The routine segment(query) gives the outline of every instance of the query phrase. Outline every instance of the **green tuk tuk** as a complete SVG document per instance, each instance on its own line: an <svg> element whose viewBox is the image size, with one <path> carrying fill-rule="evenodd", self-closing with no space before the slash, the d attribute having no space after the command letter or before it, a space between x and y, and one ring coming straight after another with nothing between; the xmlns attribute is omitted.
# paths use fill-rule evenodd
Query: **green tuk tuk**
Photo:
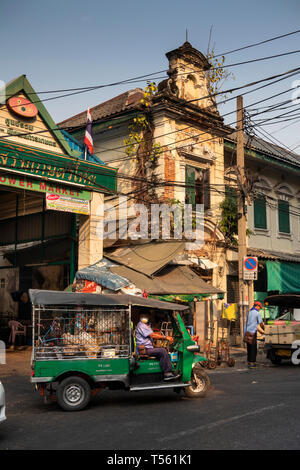
<svg viewBox="0 0 300 470"><path fill-rule="evenodd" d="M206 358L199 354L199 347L192 339L185 326L182 315L188 307L182 305L129 295L108 295L36 290L29 290L32 305L33 341L31 381L43 396L54 397L61 408L69 411L81 410L87 406L93 394L102 389L135 391L169 389L179 392L184 391L187 396L196 398L205 396L210 386L210 380L203 367ZM171 383L164 382L159 360L145 355L141 356L135 349L134 330L139 315L146 312L150 314L152 320L168 329L168 335L173 336L173 342L169 349L173 370L181 377Z"/></svg>

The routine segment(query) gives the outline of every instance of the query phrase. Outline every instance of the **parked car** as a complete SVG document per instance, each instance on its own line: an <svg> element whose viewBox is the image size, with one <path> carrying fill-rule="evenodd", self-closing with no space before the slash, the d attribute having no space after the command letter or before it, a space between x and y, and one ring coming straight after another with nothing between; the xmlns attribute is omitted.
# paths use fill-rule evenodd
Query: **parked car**
<svg viewBox="0 0 300 470"><path fill-rule="evenodd" d="M5 395L4 388L0 380L0 422L4 421L6 419L5 410Z"/></svg>

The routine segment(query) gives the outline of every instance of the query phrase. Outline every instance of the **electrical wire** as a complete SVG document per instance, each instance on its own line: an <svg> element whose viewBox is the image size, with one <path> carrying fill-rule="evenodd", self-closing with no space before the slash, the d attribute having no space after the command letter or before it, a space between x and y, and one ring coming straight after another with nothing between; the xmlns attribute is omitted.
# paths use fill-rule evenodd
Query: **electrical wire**
<svg viewBox="0 0 300 470"><path fill-rule="evenodd" d="M125 84L145 78L149 79L149 77L153 77L155 80L155 75L169 71L166 69L164 69L159 71L119 81L103 85L95 85L86 87L82 87L62 89L51 90L35 92L41 94L57 93L61 92L74 91L89 90L93 90L99 88L109 87L121 84ZM300 30L296 30L282 35L277 36L255 43L222 53L215 55L215 57L225 56L233 53L239 51L243 50L257 46L276 40L296 34L300 33Z"/></svg>
<svg viewBox="0 0 300 470"><path fill-rule="evenodd" d="M257 46L273 41L279 39L290 36L295 34L299 34L300 30L298 30L278 36L273 37L266 40L265 40L255 43L245 46L232 50L226 52L221 54L216 55L215 57L225 56L235 52L243 50Z"/></svg>
<svg viewBox="0 0 300 470"><path fill-rule="evenodd" d="M193 135L180 140L175 141L161 146L161 149L169 146L178 144L180 142L196 138L206 134L211 130L207 129L207 130L198 134ZM138 156L137 154L133 154L133 155L126 157L109 160L108 163L110 164L118 162L123 162L131 159ZM249 105L252 106L268 100L288 92L291 90L289 89L258 101ZM219 137L215 136L215 137L207 139L203 141L197 142L197 145L203 143L214 140ZM236 109L223 115L223 117L236 113ZM264 110L253 115L254 116L268 112L268 110ZM189 126L186 128L180 129L175 132L180 132L194 126ZM226 125L228 127L236 123L236 120ZM275 109L277 105L273 105L273 109ZM157 136L157 138L164 136L164 134L160 135L162 136ZM245 106L244 109L248 109L248 106ZM282 116L290 112L279 115ZM269 121L265 119L263 122ZM187 146L191 145L190 142ZM171 132L174 133L174 131ZM182 148L184 147L179 147Z"/></svg>
<svg viewBox="0 0 300 470"><path fill-rule="evenodd" d="M280 144L280 146L284 147L286 149L291 153L293 153L292 150L278 139L270 134L267 130L263 129L260 129L260 132L264 134L266 136L270 138L274 141L275 141Z"/></svg>
<svg viewBox="0 0 300 470"><path fill-rule="evenodd" d="M137 181L137 177L129 177L128 175L124 175L120 174L118 176L119 179L125 179L130 180ZM213 137L197 143L202 143L208 141L210 141L216 139L216 137ZM66 169L66 173L74 174L74 172L73 168L69 168L71 169ZM190 145L191 144L187 144L186 146L177 147L176 150L183 148ZM87 171L87 174L93 174L93 171ZM151 180L145 180L145 179L143 180L149 182L151 183ZM99 185L100 189L104 189L100 186ZM29 159L30 161L30 157L26 157ZM283 114L287 114L289 113L285 113ZM264 101L266 100L261 100ZM261 111L264 112L266 111ZM109 167L108 168L109 170Z"/></svg>
<svg viewBox="0 0 300 470"><path fill-rule="evenodd" d="M289 124L279 129L274 130L273 133L274 134L283 130L299 122L299 120L295 120L296 117L300 116L299 112L298 114L293 115L293 117L282 119L268 123L263 124L263 127L273 125L271 126L277 125L280 123L288 122L293 121Z"/></svg>
<svg viewBox="0 0 300 470"><path fill-rule="evenodd" d="M274 75L258 81L247 84L241 87L237 87L236 89L240 89L246 87L254 85L252 84L263 82L261 81L271 80L278 77L284 77L279 80L277 80L271 83L255 89L248 92L244 93L245 94L255 91L266 86L270 86L275 83L284 79L289 78L294 75L297 74L300 69L300 67L295 69L290 70L281 74ZM155 137L155 139L163 137L163 136L178 132L180 132L194 126L187 126L186 128L174 131ZM21 133L20 136L36 134L47 132L47 131L44 130L40 131L24 133ZM114 149L108 149L109 150L116 150L121 148L125 148L128 146L124 145L125 146L120 146ZM3 138L8 137L13 137L12 135L8 134L0 137ZM61 131L61 128L57 127L50 130L56 130ZM236 97L234 97L222 102L230 101ZM97 155L102 156L102 151L100 154L96 153L93 155ZM261 102L261 101L251 104L252 106ZM226 114L222 117L231 114L236 111ZM203 97L196 101L198 101L208 97ZM230 90L227 90L223 93L226 93ZM278 96L278 95L273 95L273 97ZM61 139L56 137L59 141ZM190 100L191 102L196 100ZM203 112L203 107L202 110Z"/></svg>
<svg viewBox="0 0 300 470"><path fill-rule="evenodd" d="M266 99L270 99L271 97L265 99L264 100L260 100L260 101L250 105L251 106L255 105L253 104L258 104L258 103L266 100ZM213 140L217 137L213 137L212 139L206 139L205 141ZM120 175L120 178L122 178L122 176L128 178L128 176L124 175ZM277 93L277 95L273 95L272 97L277 96L279 95ZM287 113L283 113L283 114L279 116L282 116L284 114L289 114ZM74 173L73 171L69 171L69 173ZM181 147L179 148L181 148L185 147L183 146ZM276 104L275 106L272 107L275 108ZM276 105L278 106L281 104ZM262 112L267 112L265 111L264 111ZM184 139L182 140L187 140L185 139ZM133 179L136 180L136 178ZM177 141L176 144L178 143ZM257 114L259 114L258 112ZM266 121L268 121L267 119ZM204 142L203 140L202 142ZM199 143L201 143L200 141ZM169 143L168 145L170 145ZM188 145L190 145L189 143ZM149 183L149 180L148 181Z"/></svg>
<svg viewBox="0 0 300 470"><path fill-rule="evenodd" d="M195 126L191 125L190 125L186 127L175 131L172 131L168 133L153 137L153 139L158 139L167 135L173 134L179 132L181 132ZM245 107L246 108L247 108L254 105L273 98L290 91L290 89L287 89L286 91L273 95L270 97L263 100L258 101L250 105ZM105 150L106 151L113 151L128 147L127 145L124 145L116 147ZM240 95L242 96L262 88L266 86L264 85L263 87L259 87L253 90L246 92ZM235 110L222 115L222 119L223 118L227 116L236 112ZM237 98L235 96L224 101L224 103L232 100ZM123 159L119 158L121 159L112 160L108 163L111 163L116 161L120 161ZM103 152L99 153L95 153L98 155L103 155ZM143 140L141 141L143 142L147 142L147 139ZM272 84L277 82L276 80L276 82L267 85L272 85ZM201 133L205 135L206 132Z"/></svg>
<svg viewBox="0 0 300 470"><path fill-rule="evenodd" d="M214 70L223 69L225 68L238 66L262 61L289 55L300 53L300 50L293 50L295 51L290 51L283 53L270 56L267 56L250 60L240 62L232 64L229 64L218 67L214 67ZM52 97L37 101L32 103L40 102L44 102L56 99L59 99L84 93L95 90L99 88L103 88L105 85L99 85L94 87L79 89L71 93L65 93L65 94ZM193 72L187 72L182 74L189 74ZM131 83L129 82L123 81L123 83ZM120 83L115 82L119 85ZM105 86L109 86L109 84Z"/></svg>

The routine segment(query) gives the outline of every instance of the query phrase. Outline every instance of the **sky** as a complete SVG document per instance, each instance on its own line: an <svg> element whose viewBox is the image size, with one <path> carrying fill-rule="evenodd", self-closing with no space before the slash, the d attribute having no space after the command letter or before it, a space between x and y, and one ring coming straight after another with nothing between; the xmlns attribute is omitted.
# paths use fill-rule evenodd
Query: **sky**
<svg viewBox="0 0 300 470"><path fill-rule="evenodd" d="M209 2L201 0L126 0L88 0L84 2L77 0L38 0L14 1L0 0L0 42L1 46L0 79L7 82L24 73L41 99L56 97L63 93L46 94L41 92L107 84L167 69L168 65L165 53L183 44L187 28L189 43L206 54L211 30L211 42L217 54L300 29L300 0L226 0L216 0ZM58 122L135 87L143 87L147 84L143 81L129 85L117 85L66 97L53 99L43 102L54 119ZM223 85L223 89L239 86L300 66L300 52L289 56L228 68L234 75ZM225 65L300 49L300 33L262 45L226 55ZM284 145L300 154L300 113L298 118L262 128ZM300 80L300 74L279 83L244 96L244 106L251 108L251 104L283 91L288 92L257 106L265 106L291 99L293 80ZM235 100L219 107L221 115L233 112L224 118L227 125L234 122ZM269 113L255 118L272 117ZM271 114L288 112L292 108Z"/></svg>

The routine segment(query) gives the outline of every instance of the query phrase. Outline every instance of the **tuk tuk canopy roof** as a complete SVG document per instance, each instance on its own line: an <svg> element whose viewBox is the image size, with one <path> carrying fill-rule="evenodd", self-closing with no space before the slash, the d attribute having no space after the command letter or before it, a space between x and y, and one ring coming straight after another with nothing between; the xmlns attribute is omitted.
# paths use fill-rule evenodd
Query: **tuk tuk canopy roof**
<svg viewBox="0 0 300 470"><path fill-rule="evenodd" d="M77 293L60 291L42 290L30 289L29 292L30 299L33 306L59 305L63 304L68 305L81 305L104 306L129 306L127 305L146 307L156 309L178 311L182 311L189 308L186 306L174 303L161 301L132 295L107 294L107 295L88 293Z"/></svg>
<svg viewBox="0 0 300 470"><path fill-rule="evenodd" d="M264 299L264 302L269 304L270 305L284 307L291 308L289 307L298 308L300 307L300 294L280 294L278 295L273 295L269 296Z"/></svg>

